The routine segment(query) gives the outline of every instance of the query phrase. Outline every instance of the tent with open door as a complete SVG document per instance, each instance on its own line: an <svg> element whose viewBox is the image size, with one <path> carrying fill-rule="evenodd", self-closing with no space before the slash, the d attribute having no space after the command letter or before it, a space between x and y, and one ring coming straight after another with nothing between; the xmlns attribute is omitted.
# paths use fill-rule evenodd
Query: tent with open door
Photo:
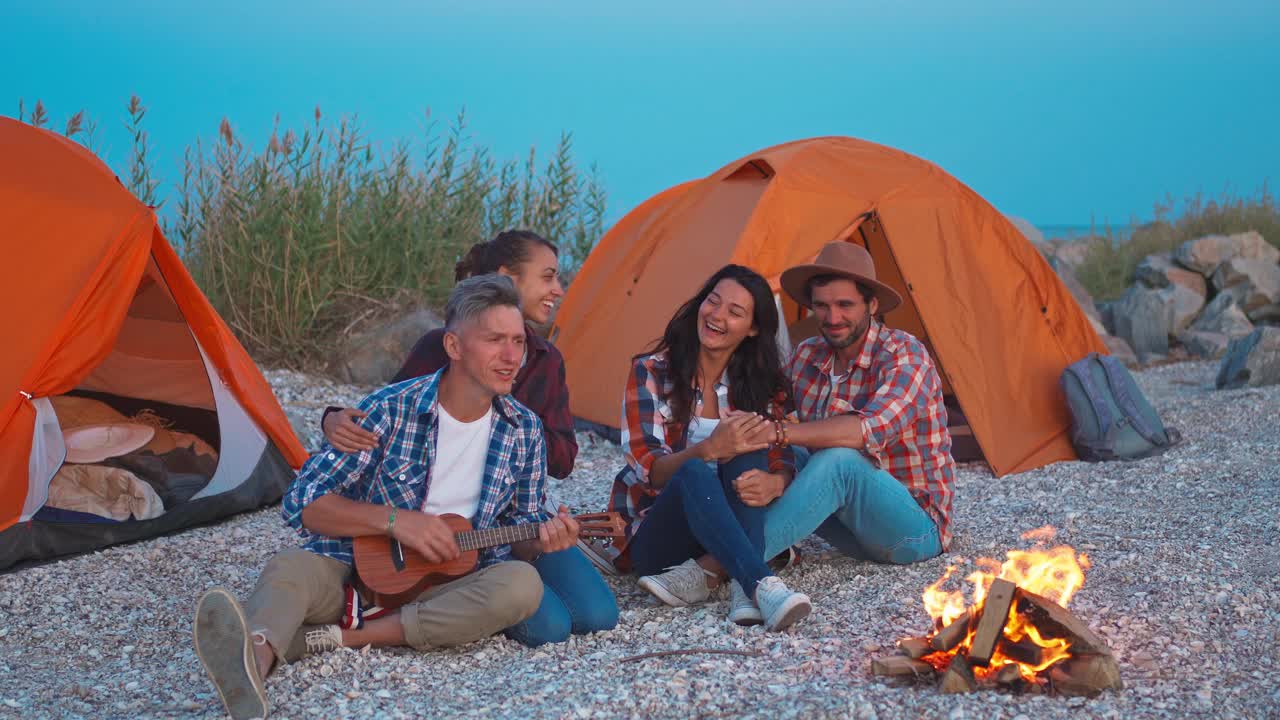
<svg viewBox="0 0 1280 720"><path fill-rule="evenodd" d="M573 281L551 332L565 357L573 413L582 420L618 428L624 382L631 358L660 336L672 313L719 267L732 261L753 268L770 280L776 292L780 273L789 266L811 262L824 244L835 239L858 243L870 250L880 279L896 289L905 301L883 320L918 337L925 343L942 374L958 459L984 459L999 475L1076 457L1069 441L1070 416L1056 381L1065 366L1092 351L1107 352L1084 313L1040 254L1005 217L977 194L933 164L897 150L852 138L827 137L791 142L748 155L702 179L675 186L639 205L604 236ZM783 297L780 301L791 344L813 334L815 328L803 309Z"/></svg>
<svg viewBox="0 0 1280 720"><path fill-rule="evenodd" d="M0 358L0 568L141 538L216 519L278 500L306 455L264 377L201 292L160 230L155 212L132 196L104 164L81 146L59 135L0 117L0 251L4 256L0 298L6 336Z"/></svg>

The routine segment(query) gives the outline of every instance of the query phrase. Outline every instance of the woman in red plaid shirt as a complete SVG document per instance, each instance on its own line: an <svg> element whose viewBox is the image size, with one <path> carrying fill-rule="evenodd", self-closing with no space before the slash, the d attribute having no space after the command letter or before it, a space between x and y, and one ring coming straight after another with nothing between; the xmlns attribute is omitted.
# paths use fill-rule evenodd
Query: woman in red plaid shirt
<svg viewBox="0 0 1280 720"><path fill-rule="evenodd" d="M949 546L954 467L939 375L922 342L908 333L884 326L874 317L892 310L902 302L896 291L877 280L873 262L867 250L848 241L827 244L813 264L790 268L781 275L781 286L796 302L811 309L819 321L820 335L798 344L789 367L799 424L784 425L784 441L814 451L805 463L804 452L797 452L800 472L788 487L775 482L766 488L761 502L773 501L766 510L766 552L776 552L815 532L848 555L879 562L905 564L935 557Z"/></svg>
<svg viewBox="0 0 1280 720"><path fill-rule="evenodd" d="M616 478L609 506L632 520L619 559L641 575L639 585L673 607L705 602L726 573L731 579L730 619L742 625L764 623L770 630L780 630L810 614L809 597L789 590L764 562L764 514L757 502L765 485L783 484L792 476L790 452L765 453L772 441L751 437L773 425L768 416L780 417L789 394L775 338L780 322L771 289L764 277L740 265L727 265L710 278L698 293L679 309L650 353L636 357L624 396L621 442L628 465Z"/></svg>

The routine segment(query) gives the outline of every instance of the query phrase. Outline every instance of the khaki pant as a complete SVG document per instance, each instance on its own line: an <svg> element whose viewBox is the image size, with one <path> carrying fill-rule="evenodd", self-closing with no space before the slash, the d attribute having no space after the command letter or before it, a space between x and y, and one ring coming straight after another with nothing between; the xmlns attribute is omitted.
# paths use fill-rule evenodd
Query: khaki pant
<svg viewBox="0 0 1280 720"><path fill-rule="evenodd" d="M491 635L532 616L539 607L544 586L536 570L526 562L510 561L490 566L447 584L432 587L413 602L399 609L407 645L419 650L465 644ZM245 607L251 631L263 633L281 661L294 661L303 655L305 625L335 624L342 614L344 599L343 585L351 579L351 567L339 561L302 549L290 549L277 554L265 567Z"/></svg>

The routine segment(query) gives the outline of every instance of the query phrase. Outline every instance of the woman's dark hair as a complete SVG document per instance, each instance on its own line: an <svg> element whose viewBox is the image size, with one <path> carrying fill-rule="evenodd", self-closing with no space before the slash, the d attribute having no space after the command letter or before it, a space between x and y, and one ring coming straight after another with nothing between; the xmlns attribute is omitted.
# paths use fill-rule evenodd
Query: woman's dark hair
<svg viewBox="0 0 1280 720"><path fill-rule="evenodd" d="M459 281L474 276L496 272L503 266L514 272L529 258L531 246L538 244L546 247L558 256L558 247L534 232L525 230L507 230L500 233L489 241L477 243L471 247L466 256L455 265L455 280Z"/></svg>
<svg viewBox="0 0 1280 720"><path fill-rule="evenodd" d="M731 356L727 368L730 402L735 409L767 414L771 401L785 402L789 394L776 339L779 323L779 317L772 290L766 280L756 272L742 265L728 264L710 277L696 295L680 307L669 322L662 338L647 351L635 357L666 351L672 387L669 395L663 399L672 406L672 420L683 427L690 421L694 404L694 381L698 367L699 340L697 330L699 308L721 280L734 280L751 294L754 306L752 321L758 334L745 338Z"/></svg>

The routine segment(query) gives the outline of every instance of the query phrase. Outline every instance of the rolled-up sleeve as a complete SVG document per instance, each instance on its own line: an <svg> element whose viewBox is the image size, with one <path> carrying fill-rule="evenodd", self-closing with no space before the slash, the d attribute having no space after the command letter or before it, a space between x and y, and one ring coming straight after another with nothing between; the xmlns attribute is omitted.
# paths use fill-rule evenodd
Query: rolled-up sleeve
<svg viewBox="0 0 1280 720"><path fill-rule="evenodd" d="M368 415L360 424L380 436L379 445L370 450L357 453L342 453L326 442L318 453L310 457L302 467L282 501L282 515L287 524L304 536L311 534L303 527L302 514L306 507L320 497L331 492L342 494L359 482L363 475L380 462L390 427L386 411L377 403L366 397L358 407Z"/></svg>
<svg viewBox="0 0 1280 720"><path fill-rule="evenodd" d="M659 411L659 381L648 362L651 358L643 358L635 361L624 392L621 428L621 444L626 462L633 472L629 474L632 484L642 484L652 495L658 492L649 485L649 473L656 460L673 452L665 436L665 419Z"/></svg>

